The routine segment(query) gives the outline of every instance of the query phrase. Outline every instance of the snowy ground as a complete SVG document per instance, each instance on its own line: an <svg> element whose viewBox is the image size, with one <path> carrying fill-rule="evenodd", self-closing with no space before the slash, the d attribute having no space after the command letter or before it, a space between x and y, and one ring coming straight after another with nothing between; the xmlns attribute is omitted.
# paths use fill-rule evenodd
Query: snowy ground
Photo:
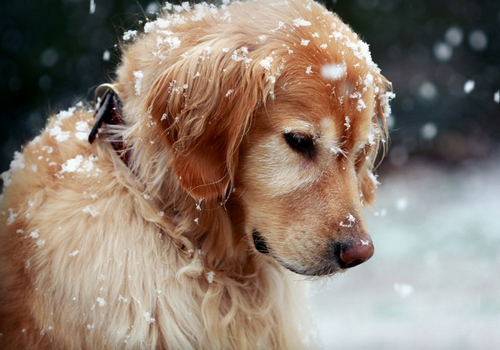
<svg viewBox="0 0 500 350"><path fill-rule="evenodd" d="M476 164L455 171L440 169L434 166L416 164L381 178L376 208L366 213L369 228L375 244L375 256L368 262L326 282L314 282L311 289L312 311L324 349L402 350L425 349L439 350L443 349L456 350L476 349L481 350L500 349L500 159L486 163Z"/></svg>

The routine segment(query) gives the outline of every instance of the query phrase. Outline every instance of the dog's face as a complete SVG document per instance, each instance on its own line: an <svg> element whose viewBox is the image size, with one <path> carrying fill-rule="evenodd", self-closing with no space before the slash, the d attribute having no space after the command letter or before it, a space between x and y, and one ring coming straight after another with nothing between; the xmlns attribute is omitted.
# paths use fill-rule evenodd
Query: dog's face
<svg viewBox="0 0 500 350"><path fill-rule="evenodd" d="M376 182L371 172L379 145L385 134L385 117L388 112L387 82L371 59L367 46L339 19L315 3L296 1L282 8L290 13L286 14L276 7L271 7L266 15L277 19L258 25L233 23L228 35L210 33L205 40L200 39L214 28L196 29L196 23L185 39L192 45L181 54L155 80L144 106L150 115L147 127L154 125L165 131L159 137L156 130L151 138L160 138L171 151L171 166L181 184L193 198L220 199L229 195L243 213L242 229L257 251L268 254L290 270L307 275L328 275L368 260L375 250L365 227L361 207L373 201ZM232 15L245 17L241 6Z"/></svg>
<svg viewBox="0 0 500 350"><path fill-rule="evenodd" d="M373 255L374 247L364 225L362 206L372 202L375 188L374 177L370 174L376 139L381 131L374 116L377 103L373 86L359 86L359 91L365 90L364 94L357 96L354 90L359 74L354 67L348 67L344 77L337 80L330 80L327 75L312 77L304 70L296 69L278 82L281 88L275 90L276 95L272 102L260 109L243 146L236 186L246 212L245 232L253 238L256 249L263 253L269 253L282 265L295 272L307 275L320 275L331 274L343 269L355 266L367 260ZM326 65L312 70L340 69L344 67ZM363 108L359 108L360 100L348 96L355 96L362 99Z"/></svg>

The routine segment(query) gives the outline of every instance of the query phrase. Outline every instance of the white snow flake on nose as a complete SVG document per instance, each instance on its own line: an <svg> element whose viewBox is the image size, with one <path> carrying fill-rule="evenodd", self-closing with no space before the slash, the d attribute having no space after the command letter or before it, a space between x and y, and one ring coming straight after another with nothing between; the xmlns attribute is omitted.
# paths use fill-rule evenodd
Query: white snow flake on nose
<svg viewBox="0 0 500 350"><path fill-rule="evenodd" d="M348 222L347 224L342 221L340 222L340 226L345 227L352 227L354 222L356 221L355 217L351 214L348 214L346 218L347 218Z"/></svg>

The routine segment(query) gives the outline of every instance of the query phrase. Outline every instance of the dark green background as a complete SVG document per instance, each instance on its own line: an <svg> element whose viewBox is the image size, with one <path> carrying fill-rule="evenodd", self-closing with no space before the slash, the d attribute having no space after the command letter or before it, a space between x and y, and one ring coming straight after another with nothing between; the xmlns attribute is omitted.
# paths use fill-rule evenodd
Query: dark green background
<svg viewBox="0 0 500 350"><path fill-rule="evenodd" d="M487 157L499 152L500 128L500 105L494 102L493 94L500 89L500 0L477 1L457 0L340 0L323 2L353 27L370 46L374 60L393 84L397 97L393 102L392 148L387 166L403 166L408 158L423 157L458 165L470 159ZM89 14L90 0L70 0L54 1L16 0L3 4L0 18L0 172L6 170L14 151L19 150L22 144L35 136L43 126L46 116L54 110L65 109L79 101L91 99L94 88L111 77L120 56L116 46L125 30L139 28L138 21L154 15L146 13L155 7L156 2L128 0L96 0L96 12ZM443 42L446 31L453 26L460 28L464 36L462 43L454 49L452 58L446 62L439 61L433 51L436 43ZM488 37L488 45L484 51L474 51L468 43L468 37L473 30L479 30ZM430 141L421 136L422 127L429 122L437 127L437 136ZM434 88L434 98L424 98L421 92L422 86L430 83ZM463 84L470 79L475 81L475 89L469 94L463 93ZM111 60L103 61L103 53L110 50Z"/></svg>

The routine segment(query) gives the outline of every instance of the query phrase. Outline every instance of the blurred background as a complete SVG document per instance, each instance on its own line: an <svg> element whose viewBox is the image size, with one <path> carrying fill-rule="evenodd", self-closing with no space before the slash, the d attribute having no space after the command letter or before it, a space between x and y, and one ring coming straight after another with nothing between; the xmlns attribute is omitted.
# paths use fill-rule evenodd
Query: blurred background
<svg viewBox="0 0 500 350"><path fill-rule="evenodd" d="M338 13L370 46L374 60L393 84L396 95L389 124L391 131L391 147L386 159L378 170L380 183L377 206L366 211L367 221L376 246L376 254L373 259L350 272L326 281L312 283L310 291L314 319L319 337L325 349L500 349L500 101L500 0L338 0L322 2L331 10ZM39 132L50 112L70 107L79 101L91 99L95 87L109 80L120 57L117 45L125 30L137 29L162 6L148 0L17 0L3 3L0 19L0 173L7 170L13 153Z"/></svg>

